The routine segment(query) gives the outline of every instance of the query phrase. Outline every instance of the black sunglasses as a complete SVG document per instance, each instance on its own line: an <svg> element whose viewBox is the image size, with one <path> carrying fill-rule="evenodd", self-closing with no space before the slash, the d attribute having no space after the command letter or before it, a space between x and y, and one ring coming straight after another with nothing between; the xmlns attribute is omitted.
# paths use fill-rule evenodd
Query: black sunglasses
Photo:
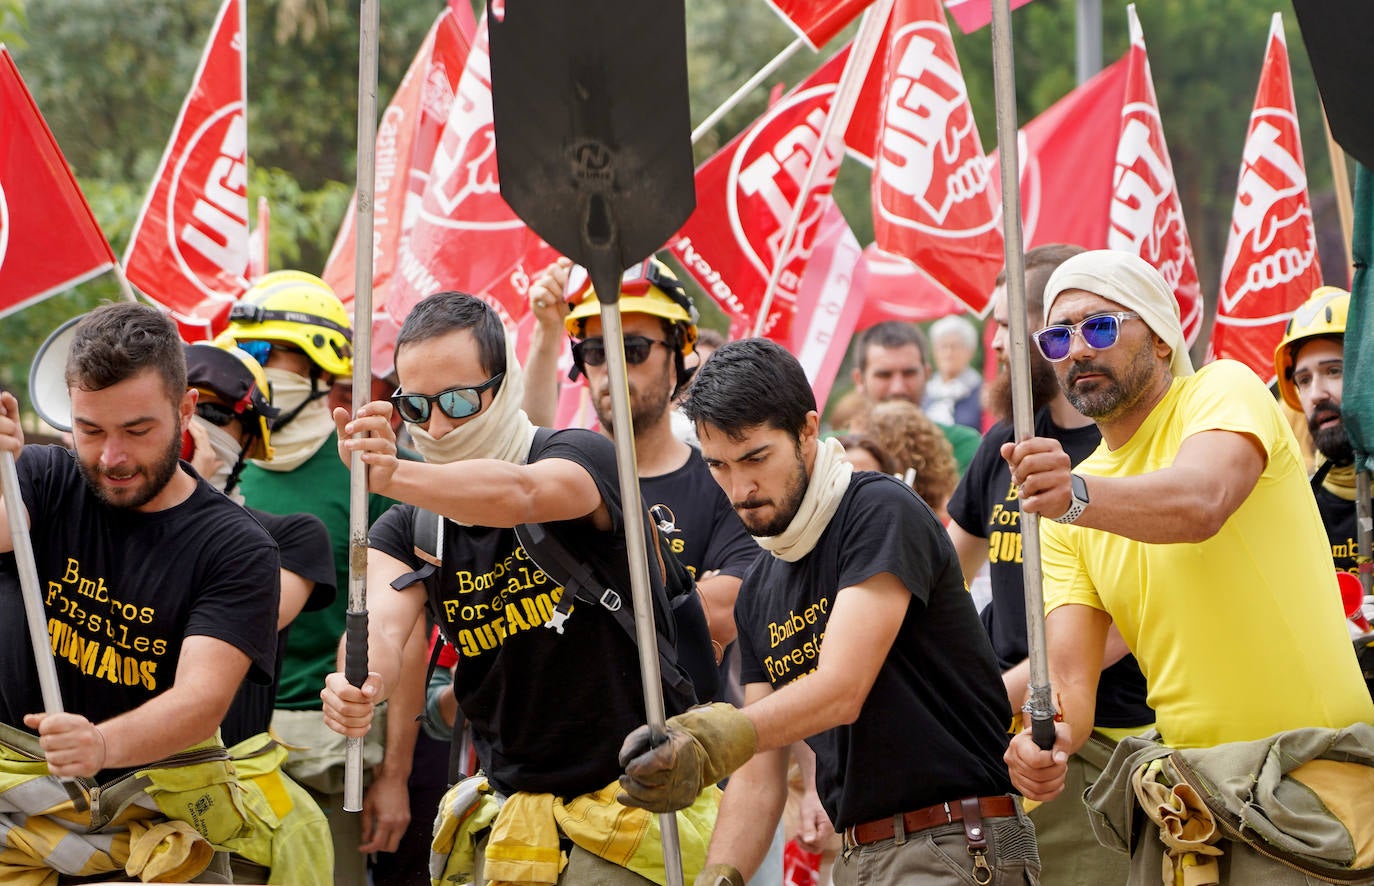
<svg viewBox="0 0 1374 886"><path fill-rule="evenodd" d="M572 354L575 365L580 368L586 366L600 367L606 363L606 349L602 337L592 337L576 342L572 347ZM672 345L667 341L652 339L644 336L632 335L623 338L626 361L628 365L640 365L648 359L653 345L657 344L672 350Z"/></svg>
<svg viewBox="0 0 1374 886"><path fill-rule="evenodd" d="M429 421L431 414L431 405L437 403L440 410L450 419L464 419L481 411L481 394L495 385L504 377L504 372L499 372L477 386L456 386L432 395L403 393L399 387L390 398L402 419L409 423L424 424Z"/></svg>

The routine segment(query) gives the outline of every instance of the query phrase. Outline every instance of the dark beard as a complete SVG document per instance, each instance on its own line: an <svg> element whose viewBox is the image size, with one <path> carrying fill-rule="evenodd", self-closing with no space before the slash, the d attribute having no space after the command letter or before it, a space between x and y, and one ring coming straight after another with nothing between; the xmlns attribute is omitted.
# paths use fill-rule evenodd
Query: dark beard
<svg viewBox="0 0 1374 886"><path fill-rule="evenodd" d="M1039 355L1032 353L1030 361L1032 404L1032 415L1036 414L1044 407L1054 400L1060 389L1053 367ZM1013 411L1012 385L1010 369L1007 364L1003 364L994 378L987 386L985 406L997 420L1011 422Z"/></svg>
<svg viewBox="0 0 1374 886"><path fill-rule="evenodd" d="M1354 460L1353 448L1342 423L1326 428L1317 427L1323 422L1334 416L1339 416L1339 411L1334 409L1319 409L1307 422L1317 451L1336 466L1340 467L1353 464Z"/></svg>
<svg viewBox="0 0 1374 886"><path fill-rule="evenodd" d="M169 483L178 468L182 441L179 433L173 434L169 445L160 459L148 467L146 477L147 481L141 490L123 501L111 498L100 484L100 478L103 473L98 466L89 466L78 457L77 461L80 472L88 487L102 503L110 507L131 510L138 509L156 497Z"/></svg>
<svg viewBox="0 0 1374 886"><path fill-rule="evenodd" d="M1122 379L1102 366L1089 363L1075 364L1071 366L1063 387L1066 398L1081 414L1099 421L1112 419L1124 413L1140 401L1149 388L1155 370L1153 353L1148 349L1142 349L1133 361L1125 367ZM1074 383L1081 375L1089 372L1101 374L1106 380L1098 383L1095 390L1085 392L1075 388Z"/></svg>
<svg viewBox="0 0 1374 886"><path fill-rule="evenodd" d="M671 401L671 383L666 377L651 391L642 391L631 387L629 402L632 426L637 436L666 418ZM607 403L603 411L601 397L593 397L593 406L601 427L613 436L615 432L611 404ZM674 371L670 365L669 372Z"/></svg>
<svg viewBox="0 0 1374 886"><path fill-rule="evenodd" d="M783 502L777 507L774 517L765 524L756 526L752 523L747 510L742 512L740 508L746 505L766 504L770 502L757 502L748 501L735 507L750 534L756 537L768 537L780 535L788 528L798 511L808 485L805 463L798 445L796 453L796 472L790 477L784 492Z"/></svg>

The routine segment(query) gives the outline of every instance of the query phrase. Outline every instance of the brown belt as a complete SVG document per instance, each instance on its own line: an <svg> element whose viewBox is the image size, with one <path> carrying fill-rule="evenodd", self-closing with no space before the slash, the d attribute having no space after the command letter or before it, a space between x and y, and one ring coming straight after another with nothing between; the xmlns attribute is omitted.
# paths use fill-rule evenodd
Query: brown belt
<svg viewBox="0 0 1374 886"><path fill-rule="evenodd" d="M964 817L960 802L956 801L951 803L942 803L882 819L856 825L846 829L844 833L845 845L849 847L874 843L895 837L896 832L895 822L900 818L904 833L909 834L940 825L961 821ZM977 798L977 804L982 817L989 818L1012 817L1016 815L1015 799L1008 795Z"/></svg>

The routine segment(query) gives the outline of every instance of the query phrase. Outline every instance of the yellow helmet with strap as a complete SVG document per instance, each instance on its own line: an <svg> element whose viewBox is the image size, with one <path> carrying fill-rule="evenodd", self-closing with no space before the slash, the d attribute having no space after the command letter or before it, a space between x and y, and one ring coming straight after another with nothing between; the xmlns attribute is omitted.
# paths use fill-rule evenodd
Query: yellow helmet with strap
<svg viewBox="0 0 1374 886"><path fill-rule="evenodd" d="M1275 350L1274 362L1278 388L1284 402L1295 410L1303 411L1292 377L1296 351L1303 342L1318 337L1343 338L1346 328L1350 297L1348 291L1332 286L1323 286L1314 290L1310 298L1294 311Z"/></svg>
<svg viewBox="0 0 1374 886"><path fill-rule="evenodd" d="M275 271L261 277L230 310L227 337L239 342L261 340L285 342L297 346L321 369L335 376L349 376L352 370L351 321L343 304L325 281L314 275L298 271Z"/></svg>
<svg viewBox="0 0 1374 886"><path fill-rule="evenodd" d="M627 270L622 278L620 309L623 314L634 313L652 315L673 323L682 330L676 344L679 354L684 357L693 352L697 336L697 311L682 285L668 267L651 257ZM573 307L565 318L565 326L569 334L575 337L585 337L586 320L600 315L600 303L583 269L575 266L569 276L567 292Z"/></svg>

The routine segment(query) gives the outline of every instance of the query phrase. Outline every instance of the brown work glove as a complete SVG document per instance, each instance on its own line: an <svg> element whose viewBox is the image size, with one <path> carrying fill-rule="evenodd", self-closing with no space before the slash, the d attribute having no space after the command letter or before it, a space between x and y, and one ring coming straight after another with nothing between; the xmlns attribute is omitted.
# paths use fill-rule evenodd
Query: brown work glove
<svg viewBox="0 0 1374 886"><path fill-rule="evenodd" d="M702 870L700 874L695 878L694 886L745 886L745 881L739 870L729 864L714 864Z"/></svg>
<svg viewBox="0 0 1374 886"><path fill-rule="evenodd" d="M666 740L651 747L649 726L641 726L625 738L618 759L625 771L619 780L622 789L617 798L624 805L640 807L656 812L673 812L691 805L704 787L729 775L753 756L757 743L756 731L749 718L731 704L719 703L694 708L668 719Z"/></svg>

